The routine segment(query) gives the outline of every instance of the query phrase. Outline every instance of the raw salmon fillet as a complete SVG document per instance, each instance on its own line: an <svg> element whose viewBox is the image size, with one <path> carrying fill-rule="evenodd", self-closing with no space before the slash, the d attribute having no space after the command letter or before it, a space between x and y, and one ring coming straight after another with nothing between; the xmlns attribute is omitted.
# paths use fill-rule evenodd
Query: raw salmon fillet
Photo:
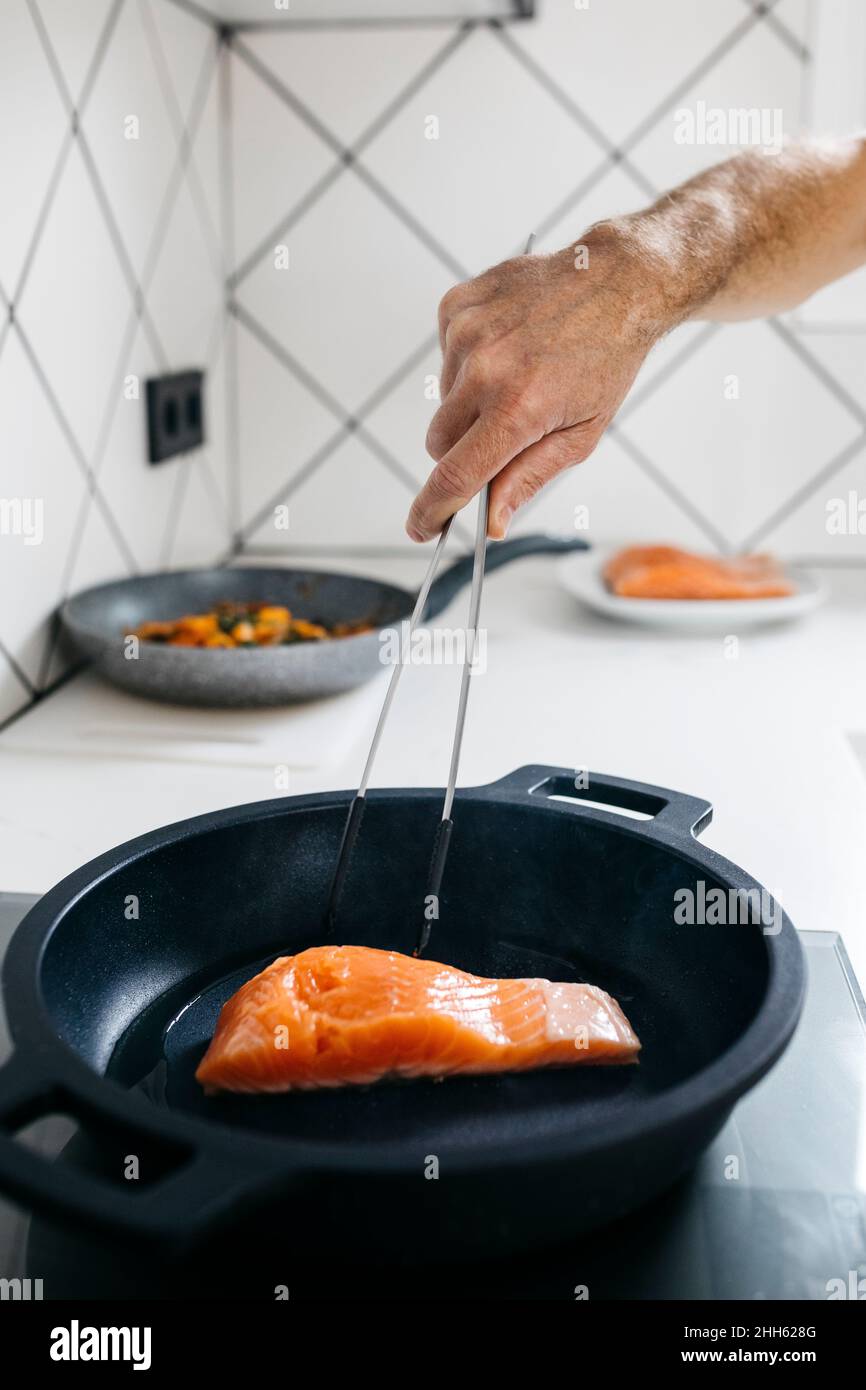
<svg viewBox="0 0 866 1390"><path fill-rule="evenodd" d="M698 555L669 546L633 546L618 552L605 564L604 579L611 591L621 597L688 600L749 599L788 596L795 590L773 558L762 554L731 559Z"/></svg>
<svg viewBox="0 0 866 1390"><path fill-rule="evenodd" d="M195 1075L208 1091L271 1092L371 1083L387 1076L411 1077L524 1070L553 1064L634 1063L641 1045L615 1000L595 986L535 979L486 979L440 963L360 946L321 946L278 959L246 984L222 1007L215 1034Z"/></svg>

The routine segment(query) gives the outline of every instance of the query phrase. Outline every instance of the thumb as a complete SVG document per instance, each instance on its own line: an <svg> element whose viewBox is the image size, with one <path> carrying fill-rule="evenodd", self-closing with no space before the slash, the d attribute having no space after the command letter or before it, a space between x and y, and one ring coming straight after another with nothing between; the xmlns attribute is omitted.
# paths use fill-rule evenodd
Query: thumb
<svg viewBox="0 0 866 1390"><path fill-rule="evenodd" d="M578 424L549 434L525 449L503 468L491 483L489 535L493 539L504 539L514 513L556 476L568 468L581 462L592 452L598 441L598 432L586 424Z"/></svg>

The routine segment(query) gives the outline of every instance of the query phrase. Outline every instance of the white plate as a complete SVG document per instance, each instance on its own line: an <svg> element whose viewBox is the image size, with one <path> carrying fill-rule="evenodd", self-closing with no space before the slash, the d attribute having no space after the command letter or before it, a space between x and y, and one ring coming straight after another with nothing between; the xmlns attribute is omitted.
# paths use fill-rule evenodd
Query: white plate
<svg viewBox="0 0 866 1390"><path fill-rule="evenodd" d="M812 574L793 567L786 570L786 575L796 587L795 594L783 597L737 600L661 600L618 597L610 592L603 579L604 566L616 549L589 551L564 557L558 564L558 576L565 589L594 612L613 619L649 626L710 631L738 631L744 628L794 620L814 610L826 597L826 586Z"/></svg>

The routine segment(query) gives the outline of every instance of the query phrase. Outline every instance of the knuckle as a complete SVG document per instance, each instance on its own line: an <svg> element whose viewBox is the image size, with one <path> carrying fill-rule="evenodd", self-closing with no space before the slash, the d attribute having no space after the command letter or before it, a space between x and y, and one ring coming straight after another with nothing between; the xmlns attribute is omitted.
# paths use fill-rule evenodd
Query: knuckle
<svg viewBox="0 0 866 1390"><path fill-rule="evenodd" d="M527 466L523 471L521 478L521 495L523 500L527 500L541 490L550 479L556 470L550 468L546 469L539 464Z"/></svg>
<svg viewBox="0 0 866 1390"><path fill-rule="evenodd" d="M516 436L522 437L535 435L537 431L533 404L524 390L509 389L500 393L493 404L492 413L497 424L509 437Z"/></svg>
<svg viewBox="0 0 866 1390"><path fill-rule="evenodd" d="M442 297L439 308L441 314L449 316L456 312L464 290L464 285L461 283L450 288Z"/></svg>
<svg viewBox="0 0 866 1390"><path fill-rule="evenodd" d="M560 431L548 436L550 446L548 454L549 461L548 472L550 476L560 472L578 462L584 457L585 446L568 431Z"/></svg>
<svg viewBox="0 0 866 1390"><path fill-rule="evenodd" d="M576 463L582 462L592 454L600 442L604 433L605 425L587 433L575 447L573 453L572 461Z"/></svg>
<svg viewBox="0 0 866 1390"><path fill-rule="evenodd" d="M563 440L561 450L561 468L571 467L583 462L594 452L604 433L605 426L600 422L594 422L585 426L578 426L563 432Z"/></svg>
<svg viewBox="0 0 866 1390"><path fill-rule="evenodd" d="M479 331L477 321L477 315L470 309L464 309L459 311L451 317L447 324L445 335L445 341L447 349L462 354L470 350L478 338Z"/></svg>
<svg viewBox="0 0 866 1390"><path fill-rule="evenodd" d="M430 423L426 434L425 447L429 456L438 461L443 451L443 431L441 423L437 414Z"/></svg>
<svg viewBox="0 0 866 1390"><path fill-rule="evenodd" d="M520 409L523 418L535 432L544 432L548 410L549 389L545 382L531 378L524 383L520 392Z"/></svg>
<svg viewBox="0 0 866 1390"><path fill-rule="evenodd" d="M466 290L466 284L460 284L449 289L440 301L438 312L439 323L444 331L451 321L460 310L463 303Z"/></svg>
<svg viewBox="0 0 866 1390"><path fill-rule="evenodd" d="M438 463L428 482L429 492L436 502L449 502L464 496L466 488L466 481L460 469L446 458Z"/></svg>
<svg viewBox="0 0 866 1390"><path fill-rule="evenodd" d="M473 389L488 389L496 384L501 372L501 365L489 348L476 347L467 361L464 372L464 376Z"/></svg>

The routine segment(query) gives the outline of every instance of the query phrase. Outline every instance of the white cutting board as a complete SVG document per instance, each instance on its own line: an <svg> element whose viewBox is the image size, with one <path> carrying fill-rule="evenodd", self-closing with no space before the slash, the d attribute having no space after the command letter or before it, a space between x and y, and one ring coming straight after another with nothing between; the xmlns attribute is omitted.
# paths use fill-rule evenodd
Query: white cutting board
<svg viewBox="0 0 866 1390"><path fill-rule="evenodd" d="M312 770L340 764L358 739L371 738L389 674L384 670L369 683L353 691L274 709L198 709L146 700L110 686L89 672L82 673L11 725L0 738L0 744L10 750L57 754L144 758L148 760L247 766L284 766L297 770Z"/></svg>

